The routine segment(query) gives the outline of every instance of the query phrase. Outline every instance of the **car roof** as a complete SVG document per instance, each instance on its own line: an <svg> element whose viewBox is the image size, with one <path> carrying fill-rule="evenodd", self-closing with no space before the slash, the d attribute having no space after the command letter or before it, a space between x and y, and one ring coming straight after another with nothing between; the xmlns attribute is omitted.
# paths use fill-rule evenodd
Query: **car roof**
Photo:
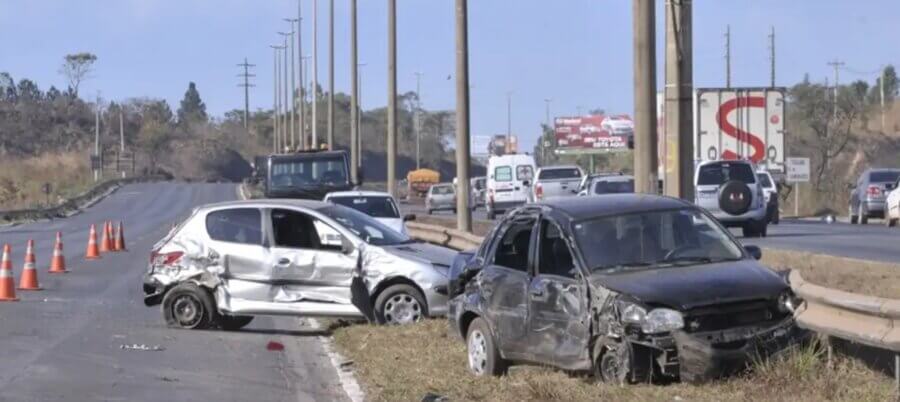
<svg viewBox="0 0 900 402"><path fill-rule="evenodd" d="M289 199L252 199L248 200L240 200L221 202L208 204L198 207L199 210L207 210L236 207L257 208L261 208L298 207L316 210L333 205L333 204L315 200Z"/></svg>
<svg viewBox="0 0 900 402"><path fill-rule="evenodd" d="M647 194L633 193L620 193L592 197L573 197L553 198L535 205L546 207L555 212L560 217L573 221L602 216L636 213L693 207L693 205L683 200L670 197Z"/></svg>
<svg viewBox="0 0 900 402"><path fill-rule="evenodd" d="M375 191L352 190L350 191L341 191L328 193L325 198L340 197L392 197L389 193L385 192Z"/></svg>
<svg viewBox="0 0 900 402"><path fill-rule="evenodd" d="M701 163L697 166L703 166L715 164L725 163L742 164L746 164L751 166L752 167L754 165L753 162L746 160L742 160L738 159L736 160L710 160L699 162Z"/></svg>
<svg viewBox="0 0 900 402"><path fill-rule="evenodd" d="M578 166L574 165L556 165L552 166L545 166L540 168L540 170L562 169L580 169Z"/></svg>

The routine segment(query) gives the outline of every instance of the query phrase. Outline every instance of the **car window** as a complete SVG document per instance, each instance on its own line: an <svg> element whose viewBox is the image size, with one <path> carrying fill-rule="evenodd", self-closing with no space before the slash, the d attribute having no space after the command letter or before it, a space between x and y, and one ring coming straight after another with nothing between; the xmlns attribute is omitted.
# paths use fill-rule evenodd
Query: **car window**
<svg viewBox="0 0 900 402"><path fill-rule="evenodd" d="M699 171L698 178L698 185L721 185L729 181L736 180L748 184L756 183L755 175L750 165L743 163L720 162L702 166Z"/></svg>
<svg viewBox="0 0 900 402"><path fill-rule="evenodd" d="M211 239L219 241L247 244L262 245L261 218L261 214L259 210L255 208L236 208L210 212L206 218L206 229Z"/></svg>
<svg viewBox="0 0 900 402"><path fill-rule="evenodd" d="M548 220L542 219L541 229L538 274L555 275L571 278L574 278L577 271L571 251L562 236L559 227L555 224Z"/></svg>
<svg viewBox="0 0 900 402"><path fill-rule="evenodd" d="M272 160L271 169L271 184L272 188L318 185L340 185L349 183L344 159L339 156L309 155L296 159L282 159Z"/></svg>
<svg viewBox="0 0 900 402"><path fill-rule="evenodd" d="M273 209L271 215L274 238L274 246L279 247L333 251L342 251L342 236L332 227L311 216L297 211L281 209Z"/></svg>
<svg viewBox="0 0 900 402"><path fill-rule="evenodd" d="M533 219L513 222L495 247L493 264L516 270L526 272L527 268L531 231L535 221Z"/></svg>
<svg viewBox="0 0 900 402"><path fill-rule="evenodd" d="M505 182L512 181L512 168L509 166L499 166L495 168L494 176L494 180L500 182Z"/></svg>
<svg viewBox="0 0 900 402"><path fill-rule="evenodd" d="M613 181L601 180L596 182L594 189L594 194L602 195L603 194L628 193L634 193L634 180L628 180L627 181L621 180Z"/></svg>
<svg viewBox="0 0 900 402"><path fill-rule="evenodd" d="M367 215L353 209L338 205L333 205L318 209L318 211L332 219L367 243L378 246L387 246L408 243L412 241L409 237L396 231Z"/></svg>
<svg viewBox="0 0 900 402"><path fill-rule="evenodd" d="M529 165L520 165L516 167L516 180L521 181L532 180L534 175L533 167Z"/></svg>
<svg viewBox="0 0 900 402"><path fill-rule="evenodd" d="M874 171L870 173L869 182L873 183L890 182L896 182L900 176L900 172L896 171Z"/></svg>
<svg viewBox="0 0 900 402"><path fill-rule="evenodd" d="M451 186L444 185L442 186L432 186L432 194L437 195L446 195L453 194L455 189Z"/></svg>
<svg viewBox="0 0 900 402"><path fill-rule="evenodd" d="M764 188L769 189L774 187L772 182L769 178L769 175L764 173L759 173L758 172L757 177L759 181Z"/></svg>
<svg viewBox="0 0 900 402"><path fill-rule="evenodd" d="M581 178L581 172L576 168L557 168L551 169L541 170L538 177L539 180L569 179Z"/></svg>
<svg viewBox="0 0 900 402"><path fill-rule="evenodd" d="M330 202L351 208L376 218L399 218L399 212L393 198L382 196L340 196L328 198Z"/></svg>

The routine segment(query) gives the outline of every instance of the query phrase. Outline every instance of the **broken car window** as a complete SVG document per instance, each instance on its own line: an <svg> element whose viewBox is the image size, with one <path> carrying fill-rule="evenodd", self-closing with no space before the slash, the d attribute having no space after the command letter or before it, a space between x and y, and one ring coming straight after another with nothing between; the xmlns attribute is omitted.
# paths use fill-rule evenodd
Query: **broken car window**
<svg viewBox="0 0 900 402"><path fill-rule="evenodd" d="M337 205L334 205L318 209L319 212L329 217L353 233L367 243L378 246L387 246L408 243L412 241L409 237L393 230L371 217L353 209Z"/></svg>
<svg viewBox="0 0 900 402"><path fill-rule="evenodd" d="M563 277L574 278L577 272L572 254L568 246L562 236L558 226L546 219L542 220L540 244L540 263L537 271L541 274L562 276Z"/></svg>
<svg viewBox="0 0 900 402"><path fill-rule="evenodd" d="M281 247L303 249L338 251L342 249L342 238L337 231L315 218L301 212L281 209L275 209L271 213L275 247Z"/></svg>
<svg viewBox="0 0 900 402"><path fill-rule="evenodd" d="M528 254L531 232L534 223L534 219L522 221L513 222L509 228L504 234L501 240L497 245L494 255L494 264L523 272L527 271Z"/></svg>
<svg viewBox="0 0 900 402"><path fill-rule="evenodd" d="M261 227L261 215L259 210L254 208L237 208L215 211L209 213L206 218L206 228L209 235L213 240L237 243L261 245L262 240Z"/></svg>

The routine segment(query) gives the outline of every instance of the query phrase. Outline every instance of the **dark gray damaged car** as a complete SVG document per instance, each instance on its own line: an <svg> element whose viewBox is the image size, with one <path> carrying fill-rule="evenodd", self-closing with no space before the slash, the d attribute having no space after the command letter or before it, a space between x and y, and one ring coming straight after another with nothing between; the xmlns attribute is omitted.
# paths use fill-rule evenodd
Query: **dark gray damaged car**
<svg viewBox="0 0 900 402"><path fill-rule="evenodd" d="M681 200L647 195L624 194L589 198L568 198L523 207L509 213L488 235L478 250L459 254L451 269L449 315L452 329L467 342L469 370L476 375L501 375L511 363L535 363L575 371L590 371L601 380L613 382L645 382L655 378L700 381L726 376L742 370L755 358L766 358L802 341L807 335L794 324L793 313L799 302L781 276L756 262L761 254L759 248L742 246L705 211Z"/></svg>

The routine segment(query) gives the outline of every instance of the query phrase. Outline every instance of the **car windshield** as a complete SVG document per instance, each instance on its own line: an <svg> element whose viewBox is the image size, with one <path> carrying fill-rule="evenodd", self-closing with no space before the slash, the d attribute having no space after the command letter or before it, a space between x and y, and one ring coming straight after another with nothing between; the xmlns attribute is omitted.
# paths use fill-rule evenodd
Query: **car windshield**
<svg viewBox="0 0 900 402"><path fill-rule="evenodd" d="M541 180L568 179L576 179L581 177L580 171L576 168L556 168L552 169L542 169L539 174L538 179Z"/></svg>
<svg viewBox="0 0 900 402"><path fill-rule="evenodd" d="M733 241L719 225L698 209L694 208L654 211L594 218L573 223L573 232L586 263L591 270L604 273L613 273L652 268L665 268L737 260L743 257L740 246Z"/></svg>
<svg viewBox="0 0 900 402"><path fill-rule="evenodd" d="M736 180L748 184L752 184L756 182L755 175L750 165L743 163L720 162L706 165L700 167L698 178L698 185L721 185L729 181Z"/></svg>
<svg viewBox="0 0 900 402"><path fill-rule="evenodd" d="M334 220L355 234L367 243L378 246L385 246L403 244L413 242L409 237L390 228L371 217L354 209L338 205L334 205L319 209L320 212Z"/></svg>
<svg viewBox="0 0 900 402"><path fill-rule="evenodd" d="M605 180L597 181L594 189L594 193L600 195L604 194L627 193L634 193L634 180L619 180L613 181Z"/></svg>
<svg viewBox="0 0 900 402"><path fill-rule="evenodd" d="M395 203L391 197L383 196L338 196L329 198L330 202L351 208L375 218L399 218L399 213Z"/></svg>
<svg viewBox="0 0 900 402"><path fill-rule="evenodd" d="M759 181L764 188L772 188L774 187L772 182L769 178L769 175L764 173L759 173L758 172L757 177Z"/></svg>
<svg viewBox="0 0 900 402"><path fill-rule="evenodd" d="M870 173L870 182L877 183L888 182L893 183L897 182L900 177L900 171L874 171Z"/></svg>
<svg viewBox="0 0 900 402"><path fill-rule="evenodd" d="M271 167L271 188L282 188L300 186L323 185L345 185L349 183L345 164L343 158L339 156L316 156L310 155L302 158L292 159L273 160Z"/></svg>
<svg viewBox="0 0 900 402"><path fill-rule="evenodd" d="M454 190L452 186L448 186L444 185L446 186L433 186L432 189L432 194L435 195L446 195L453 194Z"/></svg>

